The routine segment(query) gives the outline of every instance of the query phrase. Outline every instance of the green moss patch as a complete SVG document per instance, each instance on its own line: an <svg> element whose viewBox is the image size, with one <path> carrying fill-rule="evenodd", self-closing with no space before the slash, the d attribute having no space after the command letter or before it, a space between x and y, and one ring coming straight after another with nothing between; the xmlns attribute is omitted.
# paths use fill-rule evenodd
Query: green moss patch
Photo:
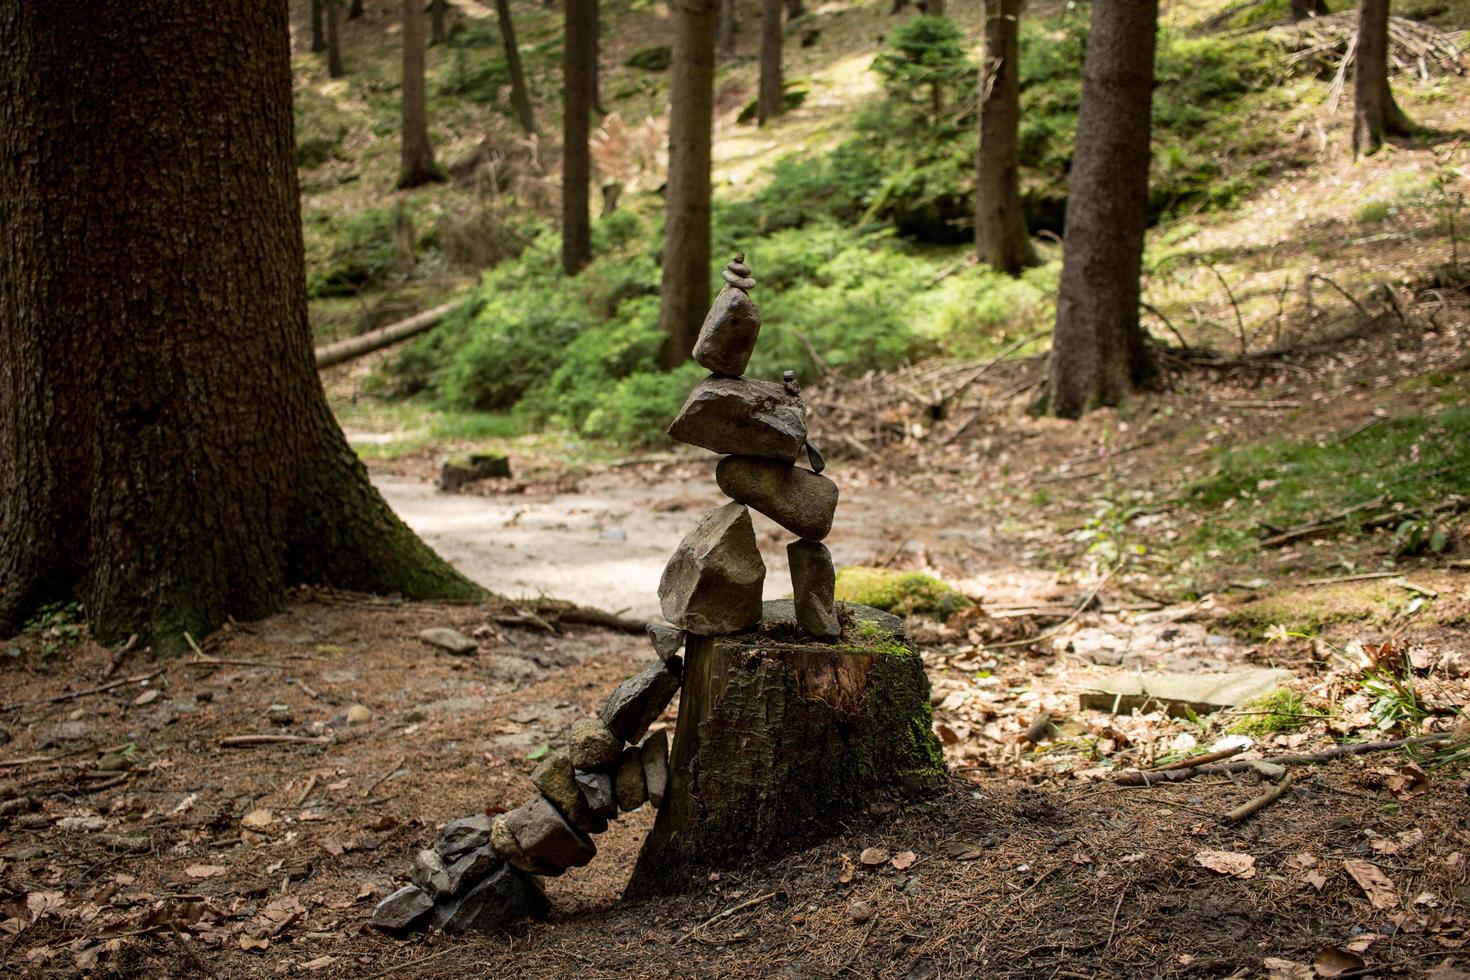
<svg viewBox="0 0 1470 980"><path fill-rule="evenodd" d="M929 614L943 617L972 606L973 602L951 586L936 577L917 572L909 572L870 567L852 566L839 571L836 582L836 596L839 600L866 605L896 614Z"/></svg>
<svg viewBox="0 0 1470 980"><path fill-rule="evenodd" d="M1248 704L1241 712L1241 717L1231 726L1230 731L1234 733L1259 736L1293 731L1318 718L1325 717L1324 713L1307 708L1301 695L1283 687Z"/></svg>

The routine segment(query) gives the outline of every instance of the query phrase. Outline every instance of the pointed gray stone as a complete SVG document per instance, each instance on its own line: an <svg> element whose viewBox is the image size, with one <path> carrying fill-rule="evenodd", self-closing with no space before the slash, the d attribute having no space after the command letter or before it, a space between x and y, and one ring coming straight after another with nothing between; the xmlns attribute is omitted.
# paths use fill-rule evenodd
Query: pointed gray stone
<svg viewBox="0 0 1470 980"><path fill-rule="evenodd" d="M713 374L739 378L744 373L756 344L761 324L760 314L755 304L743 290L735 284L725 286L717 296L703 323L692 354L695 361Z"/></svg>
<svg viewBox="0 0 1470 980"><path fill-rule="evenodd" d="M585 866L596 855L596 849L589 839L565 820L555 806L543 796L538 795L531 800L506 814L506 824L522 851L527 866L521 869L549 876L558 876L568 868Z"/></svg>
<svg viewBox="0 0 1470 980"><path fill-rule="evenodd" d="M648 736L640 747L641 759L649 802L656 808L661 807L668 787L669 773L667 732L661 729Z"/></svg>
<svg viewBox="0 0 1470 980"><path fill-rule="evenodd" d="M569 753L572 767L582 770L599 770L611 767L617 762L624 744L599 718L582 718L574 722L569 733Z"/></svg>
<svg viewBox="0 0 1470 980"><path fill-rule="evenodd" d="M461 856L449 865L445 872L447 886L443 894L437 894L436 898L461 895L503 863L493 846L487 844Z"/></svg>
<svg viewBox="0 0 1470 980"><path fill-rule="evenodd" d="M714 376L701 381L692 391L667 433L676 440L723 454L744 454L770 457L792 463L807 439L801 400L788 395L781 384L740 378Z"/></svg>
<svg viewBox="0 0 1470 980"><path fill-rule="evenodd" d="M679 545L663 573L658 590L663 616L677 627L699 635L735 634L753 628L760 620L762 590L765 572L748 510L740 503L730 503L709 511Z"/></svg>
<svg viewBox="0 0 1470 980"><path fill-rule="evenodd" d="M448 893L450 889L449 878L445 862L437 851L430 849L419 850L415 858L411 872L411 880L413 884L429 894L438 897Z"/></svg>
<svg viewBox="0 0 1470 980"><path fill-rule="evenodd" d="M557 807L559 811L574 827L585 833L603 833L607 828L606 821L589 810L579 790L574 777L574 769L567 750L558 750L549 754L536 766L531 775L531 780L538 790Z"/></svg>
<svg viewBox="0 0 1470 980"><path fill-rule="evenodd" d="M647 793L640 748L630 747L624 751L617 769L615 784L618 807L622 812L630 812L641 807L647 799Z"/></svg>
<svg viewBox="0 0 1470 980"><path fill-rule="evenodd" d="M677 660L678 656L684 645L687 634L684 630L656 623L651 623L646 626L646 631L660 660L666 663Z"/></svg>
<svg viewBox="0 0 1470 980"><path fill-rule="evenodd" d="M716 478L721 491L736 501L750 506L798 536L816 541L825 538L831 529L839 494L834 482L809 470L760 457L735 455L723 458L717 466Z"/></svg>
<svg viewBox="0 0 1470 980"><path fill-rule="evenodd" d="M450 821L441 833L437 848L441 856L448 860L462 853L484 845L489 842L490 818L484 814L478 814Z"/></svg>
<svg viewBox="0 0 1470 980"><path fill-rule="evenodd" d="M819 474L823 472L826 467L826 463L825 459L815 444L808 440L805 444L805 449L807 454L810 467L813 472Z"/></svg>
<svg viewBox="0 0 1470 980"><path fill-rule="evenodd" d="M588 809L600 817L609 818L617 816L617 809L612 776L602 772L586 772L576 771L575 780Z"/></svg>
<svg viewBox="0 0 1470 980"><path fill-rule="evenodd" d="M372 926L391 933L401 933L410 931L426 923L435 905L430 895L416 886L409 885L394 892L379 902L375 908L371 920Z"/></svg>
<svg viewBox="0 0 1470 980"><path fill-rule="evenodd" d="M666 708L679 688L679 681L665 663L651 663L637 674L621 683L611 694L600 710L599 716L611 731L625 742L636 743Z"/></svg>
<svg viewBox="0 0 1470 980"><path fill-rule="evenodd" d="M477 643L454 629L442 627L423 629L419 634L420 639L429 644L455 655L465 656L474 654L477 649Z"/></svg>
<svg viewBox="0 0 1470 980"><path fill-rule="evenodd" d="M433 924L447 934L462 934L468 932L494 932L524 918L544 919L550 910L539 881L533 877L504 864L460 897L443 904L434 911Z"/></svg>
<svg viewBox="0 0 1470 980"><path fill-rule="evenodd" d="M803 630L815 637L827 639L840 637L841 629L835 602L835 569L828 547L816 541L800 540L788 545L787 550L793 588L793 597L796 619Z"/></svg>

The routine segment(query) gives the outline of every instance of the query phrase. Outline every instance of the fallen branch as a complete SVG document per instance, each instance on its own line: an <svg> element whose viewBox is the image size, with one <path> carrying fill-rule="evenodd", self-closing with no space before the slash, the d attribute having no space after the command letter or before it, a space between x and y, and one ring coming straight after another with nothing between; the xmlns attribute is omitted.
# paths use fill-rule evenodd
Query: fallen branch
<svg viewBox="0 0 1470 980"><path fill-rule="evenodd" d="M314 354L316 367L320 370L357 358L422 333L437 325L446 315L460 306L461 302L457 301L442 305L403 320L358 336L316 348Z"/></svg>
<svg viewBox="0 0 1470 980"><path fill-rule="evenodd" d="M1385 741L1343 744L1317 753L1280 756L1265 760L1248 760L1198 765L1154 772L1134 770L1119 774L1112 782L1122 786L1147 786L1167 782L1174 783L1186 781L1201 775L1227 774L1251 770L1262 761L1280 765L1304 765L1317 764L1351 756L1452 741L1456 736L1447 733Z"/></svg>
<svg viewBox="0 0 1470 980"><path fill-rule="evenodd" d="M1227 825L1238 824L1278 800L1293 783L1292 773L1287 772L1265 792L1222 815L1221 822Z"/></svg>
<svg viewBox="0 0 1470 980"><path fill-rule="evenodd" d="M183 661L183 666L192 667L241 666L277 670L285 669L278 665L264 662L247 660L201 657L193 660Z"/></svg>
<svg viewBox="0 0 1470 980"><path fill-rule="evenodd" d="M386 771L378 777L362 791L361 796L366 798L380 785L400 770L406 761L407 756L403 755Z"/></svg>
<svg viewBox="0 0 1470 980"><path fill-rule="evenodd" d="M234 748L281 744L328 744L331 740L328 736L312 737L280 734L276 735L261 734L263 735L250 735L228 736L221 739L219 745L223 748Z"/></svg>
<svg viewBox="0 0 1470 980"><path fill-rule="evenodd" d="M103 676L110 677L119 668L123 661L138 643L139 638L138 634L132 633L121 647L113 653L110 663Z"/></svg>
<svg viewBox="0 0 1470 980"><path fill-rule="evenodd" d="M728 918L744 910L760 905L776 896L777 892L769 892L746 901L720 912L694 927L673 945L678 945L694 936L697 932L717 922Z"/></svg>
<svg viewBox="0 0 1470 980"><path fill-rule="evenodd" d="M614 613L593 607L573 605L558 608L558 620L563 623L596 626L613 630L643 635L648 625L644 622L626 618Z"/></svg>
<svg viewBox="0 0 1470 980"><path fill-rule="evenodd" d="M1248 748L1244 743L1233 747L1179 760L1151 768L1148 772L1160 772L1184 768L1191 768L1223 760L1238 754Z"/></svg>
<svg viewBox="0 0 1470 980"><path fill-rule="evenodd" d="M0 707L0 713L6 713L26 707L32 707L66 702L101 693L132 683L141 683L163 674L166 668L161 668L152 672L120 679L92 688L27 702L17 702Z"/></svg>

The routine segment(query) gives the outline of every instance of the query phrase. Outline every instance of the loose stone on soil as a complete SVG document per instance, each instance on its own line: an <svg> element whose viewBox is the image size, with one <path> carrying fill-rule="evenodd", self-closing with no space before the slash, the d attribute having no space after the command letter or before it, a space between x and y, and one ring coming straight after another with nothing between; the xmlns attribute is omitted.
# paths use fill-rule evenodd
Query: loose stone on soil
<svg viewBox="0 0 1470 980"><path fill-rule="evenodd" d="M624 751L618 766L615 780L618 808L624 812L630 812L640 808L647 799L647 792L642 761L641 750L637 747L630 747Z"/></svg>
<svg viewBox="0 0 1470 980"><path fill-rule="evenodd" d="M607 829L606 821L596 815L589 809L578 788L568 750L559 750L551 753L538 764L531 774L531 781L574 827L586 833L601 833Z"/></svg>
<svg viewBox="0 0 1470 980"><path fill-rule="evenodd" d="M687 634L684 630L656 623L649 623L646 628L647 633L660 660L666 663L678 660L678 656L684 645Z"/></svg>
<svg viewBox="0 0 1470 980"><path fill-rule="evenodd" d="M636 743L668 705L679 686L679 680L664 663L653 663L638 674L622 682L607 699L599 713L601 719L613 733L627 743Z"/></svg>
<svg viewBox="0 0 1470 980"><path fill-rule="evenodd" d="M355 725L364 724L372 720L372 711L365 706L360 704L354 704L348 708L345 718L349 725Z"/></svg>
<svg viewBox="0 0 1470 980"><path fill-rule="evenodd" d="M422 849L416 855L411 874L411 882L420 889L437 897L447 894L450 890L450 880L444 860L437 851L430 849Z"/></svg>
<svg viewBox="0 0 1470 980"><path fill-rule="evenodd" d="M394 892L379 902L375 908L371 920L372 926L390 932L404 932L415 928L427 920L434 907L434 902L430 895L414 885L408 885Z"/></svg>
<svg viewBox="0 0 1470 980"><path fill-rule="evenodd" d="M1244 668L1222 674L1147 673L1100 679L1078 697L1081 709L1124 713L1150 705L1163 707L1172 717L1184 717L1191 713L1202 714L1246 704L1268 694L1292 680L1295 676L1290 670L1262 668Z"/></svg>
<svg viewBox="0 0 1470 980"><path fill-rule="evenodd" d="M550 909L539 881L506 865L502 866L459 898L440 906L433 914L433 924L447 934L460 934L472 931L487 932L497 930L523 918L544 918Z"/></svg>
<svg viewBox="0 0 1470 980"><path fill-rule="evenodd" d="M600 772L586 772L578 771L574 774L576 784L588 809L599 817L606 818L616 817L617 810L613 780L611 774Z"/></svg>
<svg viewBox="0 0 1470 980"><path fill-rule="evenodd" d="M668 754L669 750L667 733L661 729L651 734L642 744L640 750L642 764L649 802L656 808L661 807L667 790L669 775Z"/></svg>
<svg viewBox="0 0 1470 980"><path fill-rule="evenodd" d="M612 766L617 762L623 747L623 740L613 733L601 720L593 718L581 718L572 724L569 734L569 752L571 765L578 770L601 770Z"/></svg>
<svg viewBox="0 0 1470 980"><path fill-rule="evenodd" d="M830 532L838 500L838 487L830 479L805 469L758 457L735 455L721 459L716 471L716 479L721 491L734 500L752 507L800 537L820 542Z"/></svg>
<svg viewBox="0 0 1470 980"><path fill-rule="evenodd" d="M435 627L422 630L418 635L420 639L429 644L455 655L465 656L475 654L478 643L456 630L445 627Z"/></svg>
<svg viewBox="0 0 1470 980"><path fill-rule="evenodd" d="M585 866L595 855L596 849L589 839L566 821L550 801L540 795L506 814L506 824L521 849L529 867L522 868L533 873L557 876L569 868Z"/></svg>
<svg viewBox="0 0 1470 980"><path fill-rule="evenodd" d="M743 632L760 621L762 589L765 573L748 510L737 502L712 509L680 544L663 572L658 592L664 617L676 626L703 636Z"/></svg>
<svg viewBox="0 0 1470 980"><path fill-rule="evenodd" d="M482 813L458 819L448 822L441 833L437 849L440 855L447 859L453 858L464 852L480 847L489 842L490 818Z"/></svg>
<svg viewBox="0 0 1470 980"><path fill-rule="evenodd" d="M787 394L781 385L764 381L716 376L705 379L694 388L667 433L676 440L723 454L744 454L770 457L792 464L805 443L806 431L801 401Z"/></svg>
<svg viewBox="0 0 1470 980"><path fill-rule="evenodd" d="M792 582L796 618L802 629L813 636L828 639L840 637L841 629L835 602L835 568L828 548L818 541L800 540L788 545L787 550Z"/></svg>
<svg viewBox="0 0 1470 980"><path fill-rule="evenodd" d="M692 353L693 359L712 374L739 378L744 373L754 349L761 325L761 317L755 304L746 293L732 284L722 289L705 318Z"/></svg>

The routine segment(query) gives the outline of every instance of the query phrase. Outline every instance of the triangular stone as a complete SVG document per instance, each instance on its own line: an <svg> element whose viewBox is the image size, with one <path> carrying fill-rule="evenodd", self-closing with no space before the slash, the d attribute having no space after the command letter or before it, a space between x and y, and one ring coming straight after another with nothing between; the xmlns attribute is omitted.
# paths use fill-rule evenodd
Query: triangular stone
<svg viewBox="0 0 1470 980"><path fill-rule="evenodd" d="M764 569L747 507L737 502L712 509L679 545L665 569L658 589L663 616L677 627L699 635L717 635L743 632L760 622Z"/></svg>
<svg viewBox="0 0 1470 980"><path fill-rule="evenodd" d="M720 292L705 319L693 351L694 360L713 374L737 377L744 373L754 349L761 325L759 310L744 290L727 284Z"/></svg>

